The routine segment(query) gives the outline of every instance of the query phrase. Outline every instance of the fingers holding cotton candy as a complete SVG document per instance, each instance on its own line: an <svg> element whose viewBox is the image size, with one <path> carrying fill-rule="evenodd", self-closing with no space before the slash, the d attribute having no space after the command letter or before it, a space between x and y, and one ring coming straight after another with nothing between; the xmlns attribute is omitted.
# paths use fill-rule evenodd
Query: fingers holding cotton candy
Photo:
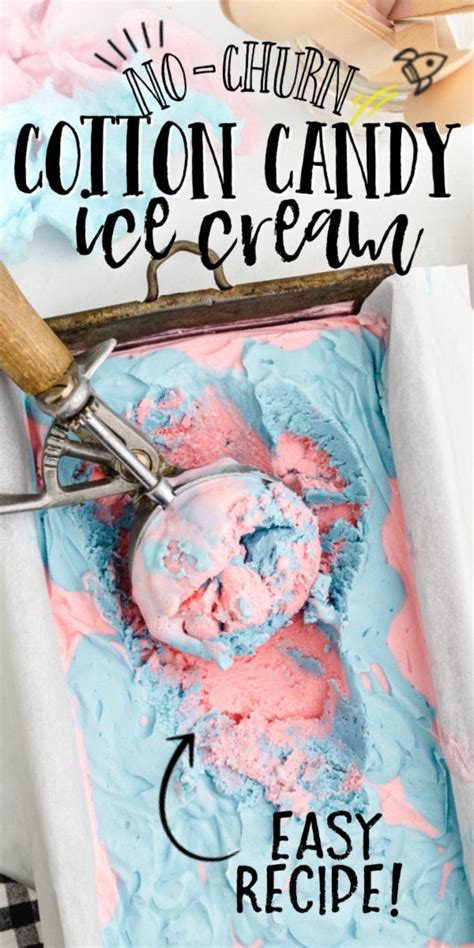
<svg viewBox="0 0 474 948"><path fill-rule="evenodd" d="M131 572L133 597L140 607L151 637L199 657L215 660L222 668L230 665L235 655L250 655L277 630L286 624L303 607L318 576L321 553L317 518L300 498L281 483L264 481L255 475L221 477L218 481L191 485L176 497L164 513L159 511L149 520L135 547Z"/></svg>

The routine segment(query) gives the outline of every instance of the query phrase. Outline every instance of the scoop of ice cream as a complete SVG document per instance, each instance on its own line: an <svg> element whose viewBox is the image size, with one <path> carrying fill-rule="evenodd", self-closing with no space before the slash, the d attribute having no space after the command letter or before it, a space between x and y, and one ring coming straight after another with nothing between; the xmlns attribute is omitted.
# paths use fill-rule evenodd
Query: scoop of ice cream
<svg viewBox="0 0 474 948"><path fill-rule="evenodd" d="M234 655L250 655L303 606L318 575L321 551L317 518L297 495L279 482L266 482L256 474L238 474L188 486L179 493L165 512L159 510L149 519L135 549L131 573L133 597L140 607L151 636L174 647L201 657L213 659L223 668L231 665Z"/></svg>

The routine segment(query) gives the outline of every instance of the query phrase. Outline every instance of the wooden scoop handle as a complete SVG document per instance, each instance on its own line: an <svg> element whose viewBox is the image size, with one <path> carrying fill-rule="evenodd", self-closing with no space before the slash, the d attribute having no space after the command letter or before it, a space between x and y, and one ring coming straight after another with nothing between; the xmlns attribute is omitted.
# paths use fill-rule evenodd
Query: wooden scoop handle
<svg viewBox="0 0 474 948"><path fill-rule="evenodd" d="M54 385L59 383L73 362L73 356L67 348L36 312L23 295L3 264L0 264L0 367L26 394L37 395L44 393Z"/></svg>

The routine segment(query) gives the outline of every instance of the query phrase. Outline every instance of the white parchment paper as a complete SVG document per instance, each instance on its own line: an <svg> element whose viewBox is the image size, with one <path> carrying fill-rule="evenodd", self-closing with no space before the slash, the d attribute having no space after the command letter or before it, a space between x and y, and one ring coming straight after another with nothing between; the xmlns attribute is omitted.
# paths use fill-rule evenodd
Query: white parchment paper
<svg viewBox="0 0 474 948"><path fill-rule="evenodd" d="M473 681L470 566L471 462L471 312L466 268L439 268L414 271L406 278L393 277L383 283L364 304L363 311L391 320L389 355L389 423L402 500L413 551L413 563L436 690L441 738L451 775L467 867L474 878L472 841ZM0 819L7 832L0 834L0 870L37 887L45 946L95 946L101 943L95 894L91 837L67 691L62 672L32 514L0 518L0 553L2 672L2 717ZM31 489L26 439L18 401L12 386L0 378L0 490L17 492Z"/></svg>
<svg viewBox="0 0 474 948"><path fill-rule="evenodd" d="M0 516L0 611L2 732L1 791L0 871L34 885L38 894L43 940L47 948L66 945L72 948L94 948L101 945L95 890L91 834L68 694L59 655L33 514ZM0 377L0 413L1 491L18 493L31 491L31 465L17 390L4 377Z"/></svg>
<svg viewBox="0 0 474 948"><path fill-rule="evenodd" d="M438 730L451 777L468 876L474 885L474 684L472 594L472 320L467 269L437 267L413 271L406 279L392 278L384 282L364 304L363 311L384 315L391 320L388 368L388 398L390 434L411 549L413 566L438 706Z"/></svg>

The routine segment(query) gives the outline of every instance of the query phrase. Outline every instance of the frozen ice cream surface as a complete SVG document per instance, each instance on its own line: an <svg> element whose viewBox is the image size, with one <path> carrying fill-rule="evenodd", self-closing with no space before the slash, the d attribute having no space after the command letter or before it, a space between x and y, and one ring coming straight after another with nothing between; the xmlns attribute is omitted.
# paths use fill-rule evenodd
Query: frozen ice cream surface
<svg viewBox="0 0 474 948"><path fill-rule="evenodd" d="M214 659L220 667L230 666L234 655L250 654L275 631L285 625L305 604L317 577L321 553L316 516L295 493L280 483L264 481L259 475L246 474L224 476L186 487L164 512L158 511L149 521L133 555L132 593L144 617L150 635L172 646L205 658Z"/></svg>
<svg viewBox="0 0 474 948"><path fill-rule="evenodd" d="M217 948L294 946L412 945L416 948L466 945L473 941L472 914L448 772L437 736L436 711L385 414L385 337L379 321L345 314L249 332L233 331L133 350L111 357L97 372L97 391L113 408L141 427L171 463L186 470L228 457L274 476L284 486L249 486L244 499L234 482L216 496L182 495L169 529L157 518L143 539L134 576L128 574L128 552L134 509L125 496L41 514L40 533L52 605L87 788L92 797L97 893L105 947L146 948L151 945ZM386 867L376 879L378 912L364 912L361 887L335 911L318 912L317 869L322 863L331 874L331 859L305 854L315 873L300 895L316 902L312 911L297 913L288 899L288 877L306 814L313 811L321 822L337 810L351 814L353 849L349 862L361 879L365 864L355 815L383 814L371 831L370 861ZM241 914L236 909L236 864L253 866L261 881L271 860L272 819L281 809L294 812L284 847L292 856L278 879L280 912L255 912L247 899ZM183 755L167 791L167 814L176 839L196 853L210 856L240 850L228 863L199 863L183 855L165 836L157 804L163 777L176 744L166 739L186 732L195 734L194 767ZM402 863L397 917L391 915L391 866ZM151 604L143 619L130 593L142 581ZM27 401L30 428L36 443L44 421ZM278 531L291 533L290 554L280 555ZM68 459L70 477L88 476L88 467ZM287 527L286 488L291 488L291 527ZM218 646L221 662L203 657Z"/></svg>

